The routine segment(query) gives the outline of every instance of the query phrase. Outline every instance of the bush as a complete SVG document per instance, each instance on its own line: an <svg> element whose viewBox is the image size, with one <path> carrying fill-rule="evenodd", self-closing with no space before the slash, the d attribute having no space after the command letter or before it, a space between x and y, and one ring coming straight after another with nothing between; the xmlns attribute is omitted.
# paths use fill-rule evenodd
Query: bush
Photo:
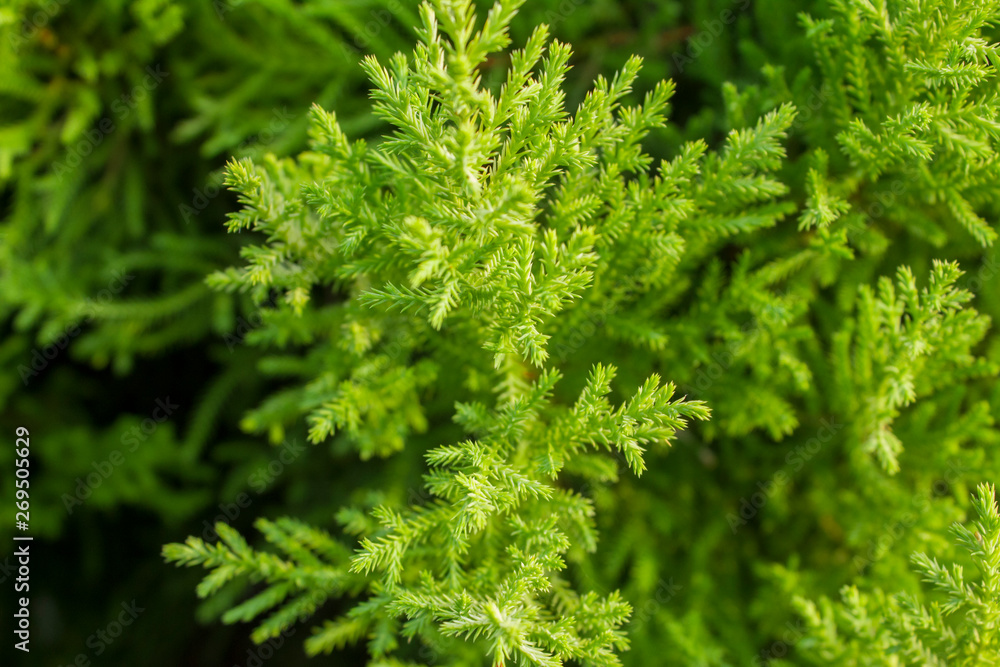
<svg viewBox="0 0 1000 667"><path fill-rule="evenodd" d="M52 346L132 382L146 368L183 379L181 427L154 428L139 454L121 464L141 481L101 475L133 426L140 435L153 401L105 397L100 418L55 428L41 457L49 474L37 493L75 514L74 479L95 495L85 513L143 504L162 524L156 535L198 534L162 548L167 562L205 567L200 618L253 623L251 638L264 649L309 622L305 653L372 665L992 664L997 658L998 532L993 480L998 477L1000 340L990 324L1000 313L996 219L1000 211L998 2L678 2L657 7L499 0L484 13L471 0L393 1L349 8L322 2L201 3L144 2L64 7L83 28L6 41L17 61L0 100L9 145L0 155L7 207L0 312L12 334L2 350L11 372L0 394L18 417L37 419L55 401L83 404L76 385L92 371L51 361ZM124 101L136 104L108 133L100 125ZM169 76L145 87L161 59ZM214 158L232 154L220 184ZM233 203L228 218L228 239L214 224ZM45 521L47 535L60 536L63 520ZM369 80L372 115L359 93ZM39 137L57 119L62 134Z"/></svg>

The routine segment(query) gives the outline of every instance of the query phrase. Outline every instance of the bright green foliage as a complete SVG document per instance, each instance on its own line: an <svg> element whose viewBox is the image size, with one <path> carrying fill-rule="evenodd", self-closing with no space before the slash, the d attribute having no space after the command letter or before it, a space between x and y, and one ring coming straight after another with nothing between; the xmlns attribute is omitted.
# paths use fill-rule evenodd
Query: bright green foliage
<svg viewBox="0 0 1000 667"><path fill-rule="evenodd" d="M774 213L760 213L752 223L735 222L717 202L734 193L732 176L746 174L744 202L754 202L782 191L782 186L751 174L753 166L773 166L780 152L772 139L791 118L787 110L768 119L758 131L735 134L725 155L704 157L705 145L693 145L658 176L649 176L637 142L660 118L671 88L660 84L640 107L617 110L640 65L633 59L611 83L601 80L573 118L565 113L559 87L570 51L557 43L545 53L546 32L540 28L513 58L506 82L497 96L479 87L475 67L504 45L514 5L498 5L475 33L469 4L422 8L424 42L410 63L396 56L390 72L368 60L379 114L399 129L392 138L374 147L349 143L331 115L315 110L314 153L254 169L248 162L234 163L229 178L247 205L230 226L267 232L274 243L245 249L250 266L213 277L219 287L281 288L289 309L318 328L340 330L339 343L324 358L341 360L303 391L328 396L311 415L314 442L344 429L365 457L401 449L408 432L426 429L419 394L455 356L471 362L466 384L472 392L495 387L496 407L479 402L457 403L455 420L476 438L428 452L427 503L407 510L379 509L380 530L364 539L351 571L380 574L369 601L310 640L310 650L328 650L375 627L384 629L370 645L376 659L398 647L396 635L417 636L436 653L446 654L447 637L482 642L495 662L617 664L616 651L627 645L620 629L630 609L619 597L577 593L557 575L565 561L597 546L589 499L552 483L564 469L597 484L615 478L616 463L588 452L607 449L640 474L646 445L667 442L688 418L708 418L703 404L673 399L674 388L653 376L617 409L607 399L615 369L597 365L571 409L550 400L559 373L546 369L531 383L529 365L542 366L548 357L546 325L596 280L612 278L630 263L645 273L643 290L663 283L684 244L676 230L692 211L712 206L723 210L697 228L702 237L730 233L733 225L773 223ZM198 541L167 549L167 558L219 568L221 557ZM314 311L308 296L316 283L337 285L348 300ZM362 357L391 329L406 332L394 352ZM614 262L617 248L642 242L649 251ZM317 179L297 198L290 179L307 175ZM405 369L400 356L427 353L428 359ZM705 182L682 183L704 161ZM261 595L276 605L284 596L271 589ZM297 618L287 607L271 618ZM456 342L441 336L446 323ZM208 581L225 581L216 568Z"/></svg>
<svg viewBox="0 0 1000 667"><path fill-rule="evenodd" d="M900 268L896 286L885 276L879 282L877 295L866 286L862 288L856 319L838 333L835 343L837 355L834 368L842 375L837 379L846 385L840 395L852 401L843 412L857 415L855 438L863 451L874 455L885 470L891 474L899 471L898 456L903 446L892 430L892 423L903 408L941 388L955 385L968 377L996 372L996 366L974 356L971 351L984 336L989 326L989 319L961 306L972 299L972 294L953 285L961 273L955 264L936 263L927 288L920 293L910 269Z"/></svg>
<svg viewBox="0 0 1000 667"><path fill-rule="evenodd" d="M619 664L613 652L627 645L619 627L629 614L629 606L615 594L603 599L592 593L578 595L554 574L564 567L563 556L576 544L578 550L593 551L596 547L591 503L579 494L550 485L538 476L555 477L570 455L578 462L589 447L613 448L639 473L643 469L642 443L669 441L675 429L684 426L686 417L707 418L707 412L701 404L671 401L672 387L660 387L654 376L625 404L614 410L604 397L610 390L611 370L598 365L573 408L543 410L557 375L547 372L523 395L490 414L480 405L458 405L457 420L477 435L477 439L431 450L426 456L432 471L424 478L432 498L427 505L401 514L385 508L377 514L386 534L362 541L362 549L351 565L354 572L380 572L386 587L381 597L389 612L406 618L405 635L439 623L442 635L485 640L496 663L559 664L568 659L594 665ZM420 633L433 647L436 632ZM314 641L322 644L322 632Z"/></svg>
<svg viewBox="0 0 1000 667"><path fill-rule="evenodd" d="M942 666L967 667L996 664L1000 659L1000 518L993 485L979 485L973 506L979 519L968 527L956 522L952 530L960 546L975 567L973 578L968 579L961 564L946 566L923 553L914 554L912 561L924 581L931 585L935 593L929 605L910 595L889 596L879 591L865 595L853 587L845 588L840 604L824 598L818 604L802 599L796 601L808 625L808 635L801 643L802 652L812 664L911 666Z"/></svg>
<svg viewBox="0 0 1000 667"><path fill-rule="evenodd" d="M224 616L224 620L231 622L251 620L281 604L281 610L273 615L255 631L254 638L258 643L277 636L290 624L310 616L327 596L358 586L358 578L350 575L343 566L335 566L349 558L349 551L323 532L289 519L272 522L260 518L255 524L269 541L284 552L285 558L252 550L243 538L225 523L215 525L222 542L212 546L197 538L189 538L185 545L169 545L164 548L164 556L181 564L201 564L215 569L198 587L198 594L205 597L214 593L235 577L245 577L252 582L266 581L269 585L266 590L231 609Z"/></svg>
<svg viewBox="0 0 1000 667"><path fill-rule="evenodd" d="M254 550L223 524L217 546L196 538L164 548L167 560L211 569L200 591L220 607L237 605L223 620L260 622L255 639L269 638L325 601L331 615L306 643L309 653L339 652L364 641L373 665L743 664L758 655L770 662L788 653L775 640L795 617L792 596L829 594L844 585L914 587L904 553L943 547L942 529L961 516L969 484L1000 473L997 464L1000 348L989 326L1000 312L996 273L987 270L998 210L995 50L988 37L1000 14L993 4L820 1L792 39L787 25L746 52L757 62L782 53L784 66L767 65L760 86L723 85L724 128L709 115L666 125L675 84L645 81L634 57L567 108L570 50L538 25L519 49L503 56L520 2L499 1L481 21L468 0L438 0L419 8L418 44L411 56L364 59L376 115L389 127L381 138L353 141L339 114L313 107L309 149L294 157L242 158L229 163L227 181L244 207L230 216L229 229L254 236L241 250L245 264L212 273L208 284L221 293L250 293L262 321L245 340L271 349L258 368L284 385L245 417L242 426L278 442L307 423L310 440L360 472L338 477L316 511L320 526L336 511L344 537L292 523L260 523L266 539L288 557ZM698 62L694 79L714 81L720 72ZM791 15L789 3L771 0L769 16ZM248 582L266 584L241 603Z"/></svg>
<svg viewBox="0 0 1000 667"><path fill-rule="evenodd" d="M805 130L812 144L849 161L848 177L830 183L821 169L809 171L809 195L803 225L817 225L832 237L844 229L849 237L868 237L871 217L883 217L941 246L953 232L947 226L963 227L979 244L991 246L998 235L986 216L1000 214L995 185L1000 174L1000 100L996 91L1000 51L982 34L996 24L1000 5L995 0L934 3L846 0L829 3L830 18L801 17L822 80L817 83L804 69L795 81L795 97L804 108L819 109L808 114ZM873 188L882 209L847 209L849 199ZM885 244L876 231L866 244Z"/></svg>
<svg viewBox="0 0 1000 667"><path fill-rule="evenodd" d="M592 504L586 497L551 483L570 456L582 475L598 483L602 466L600 457L584 467L588 449L611 449L638 473L643 470L643 444L668 441L689 417L704 419L709 414L702 404L671 400L673 389L652 378L625 404L613 409L606 399L614 369L597 366L576 403L570 409L551 405L551 391L559 375L546 372L522 394L491 411L481 404L458 404L456 420L477 438L428 451L427 503L400 511L383 506L373 513L380 526L373 531L364 516L345 510L340 517L350 531L362 533L361 551L349 561L343 547L322 533L288 520L257 524L268 540L293 558L289 563L264 552L254 552L225 524L216 525L223 542L212 547L197 538L163 549L167 560L213 568L198 589L199 596L211 595L236 575L267 581L269 587L222 617L227 622L252 619L281 605L254 633L258 642L277 635L291 622L309 614L321 600L364 583L371 597L338 621L327 624L306 643L310 653L326 652L367 636L373 658L383 658L399 647L401 638L419 637L435 655L460 657L468 652L449 638L480 641L496 663L557 665L569 659L592 665L617 665L616 651L628 646L621 627L631 608L616 593L603 598L591 592L578 595L558 573L571 560L597 549ZM379 579L357 576L379 572Z"/></svg>
<svg viewBox="0 0 1000 667"><path fill-rule="evenodd" d="M1000 478L1000 341L998 63L1000 5L994 0L532 0L437 0L421 8L416 0L11 0L0 11L0 411L38 440L31 491L35 535L91 545L82 577L38 581L63 595L58 664L70 664L93 629L108 622L88 582L120 581L101 593L129 595L156 573L160 596L114 651L140 646L128 664L216 663L248 635L265 643L306 622L314 662L379 665L622 664L632 665L897 664L996 662L985 573L960 591L965 606L945 614L952 589L920 594L922 575L951 587L957 574L907 557L916 551L951 560L948 526L967 517L975 485ZM209 568L198 619L252 624L229 632L193 631L171 618L197 574L139 566L155 542L198 536L164 549L170 561ZM165 424L153 420L154 398L180 402ZM828 600L849 586L845 604L793 605L792 599ZM275 661L299 664L302 635Z"/></svg>
<svg viewBox="0 0 1000 667"><path fill-rule="evenodd" d="M559 88L566 72L569 49L557 43L545 54L546 29L538 28L524 49L514 53L505 83L497 95L481 88L475 69L491 50L506 44L503 22L511 17L500 10L475 36L464 27L473 19L465 13L441 22L451 42L440 37L436 16L424 10L424 46L418 48L412 63L397 55L388 71L370 60L365 63L376 86L376 112L399 129L391 138L371 148L365 142L349 143L332 115L315 108L314 151L293 160L266 160L258 167L244 160L231 166L228 184L241 193L245 209L231 218L230 229L260 231L274 240L267 246L245 247L248 267L214 274L210 283L223 290L253 288L261 301L275 287L298 314L306 307L313 284L330 284L358 298L296 321L296 330L285 334L305 343L335 323L344 332L339 347L359 356L383 337L387 320L370 309L415 315L428 326L400 335L410 344L447 324L453 334L488 350L497 369L521 359L541 367L549 357L548 340L602 309L648 294L647 310L669 301L677 263L688 245L693 253L728 235L773 225L790 208L772 202L786 187L768 175L784 154L778 142L794 116L789 106L768 115L754 131L733 132L721 153L709 153L703 141L685 145L681 154L653 174L637 143L650 128L659 125L673 87L662 82L647 95L643 106L618 108L640 68L635 58L610 82L601 78L573 117L567 116ZM281 405L310 405L333 393L313 416L311 436L315 441L365 415L349 415L343 407L349 388L327 389L333 379L316 379L303 401L284 400ZM622 335L646 347L661 347L665 337L643 324L643 312L621 316ZM396 383L398 396L356 401L359 410L400 404L427 375L417 364L413 377ZM294 415L258 414L249 423L276 428ZM471 390L480 389L491 371L479 367L466 381ZM321 369L350 363L339 351L326 353ZM554 319L568 304L583 300L566 319ZM265 315L285 322L287 315L278 310ZM414 426L398 422L395 431Z"/></svg>

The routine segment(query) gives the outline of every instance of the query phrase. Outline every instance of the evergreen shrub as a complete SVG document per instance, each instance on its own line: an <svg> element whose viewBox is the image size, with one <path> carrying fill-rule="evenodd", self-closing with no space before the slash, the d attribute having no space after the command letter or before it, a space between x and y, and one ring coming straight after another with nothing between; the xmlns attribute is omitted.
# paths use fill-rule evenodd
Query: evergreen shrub
<svg viewBox="0 0 1000 667"><path fill-rule="evenodd" d="M127 664L228 664L242 636L262 648L289 644L278 660L380 667L557 665L992 665L1000 661L1000 527L994 483L1000 476L1000 335L1000 258L996 254L1000 209L1000 0L678 0L663 2L476 0L10 0L0 10L0 399L5 421L32 427L34 535L87 549L87 578L65 575L65 663L98 623L87 582L121 578L113 594L128 596L155 577L147 614L171 632L115 651ZM177 618L209 623L200 639ZM117 559L91 545L121 540Z"/></svg>

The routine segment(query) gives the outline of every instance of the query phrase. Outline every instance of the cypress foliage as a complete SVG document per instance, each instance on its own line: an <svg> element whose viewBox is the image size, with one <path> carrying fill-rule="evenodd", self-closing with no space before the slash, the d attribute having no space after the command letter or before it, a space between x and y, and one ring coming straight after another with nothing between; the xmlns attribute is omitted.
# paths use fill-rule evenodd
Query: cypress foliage
<svg viewBox="0 0 1000 667"><path fill-rule="evenodd" d="M375 141L351 140L333 112L313 107L310 149L294 157L231 161L226 181L243 202L228 229L257 232L262 242L242 248L243 264L215 273L208 283L222 292L245 292L265 308L253 342L285 349L267 364L290 384L248 415L243 426L279 439L304 418L313 444L332 440L335 455L399 462L336 514L342 535L287 519L257 525L277 553L255 549L223 524L217 545L197 538L164 547L167 561L210 568L199 595L264 583L223 619L256 622L258 642L313 614L323 601L346 596L350 611L317 626L305 649L313 655L365 641L373 664L732 664L779 661L793 650L829 665L850 654L857 663L905 643L907 660L947 659L962 642L920 603L865 602L850 592L841 613L824 601L824 617L893 616L882 635L849 622L859 638L844 647L807 600L853 582L872 587L917 584L906 562L909 547L944 546L943 528L960 517L972 484L995 474L998 350L988 317L971 306L977 297L995 314L998 295L993 273L969 283L956 259L985 263L997 232L995 49L988 37L1000 14L991 3L817 3L827 18L803 15L796 45L762 44L760 50L810 50L815 66L793 71L768 65L758 86L723 85L729 128L715 150L703 138L679 139L671 155L655 161L641 145L663 128L675 85L660 81L635 96L641 61L632 57L611 79L599 78L574 111L567 110L563 89L572 52L539 25L493 77L519 2L499 1L478 21L471 1L441 0L420 6L419 41L412 55L365 59L375 113L390 128ZM967 629L993 627L988 572ZM976 634L966 664L987 664L993 639ZM924 558L916 563L945 588L960 580ZM975 507L986 512L993 491L981 486ZM783 625L796 619L810 629L782 635ZM925 650L912 636L938 632Z"/></svg>
<svg viewBox="0 0 1000 667"><path fill-rule="evenodd" d="M962 549L975 565L974 579L967 582L961 565L942 565L934 558L922 553L913 554L912 562L924 580L945 599L926 605L911 595L887 596L880 589L866 595L854 587L844 588L841 603L833 603L824 597L818 605L812 601L798 600L802 615L808 621L809 637L802 642L804 655L816 664L871 665L976 665L995 664L1000 657L996 628L1000 612L997 581L1000 574L1000 523L994 486L983 483L977 489L974 505L979 520L969 526L957 523L951 529Z"/></svg>
<svg viewBox="0 0 1000 667"><path fill-rule="evenodd" d="M0 10L0 357L0 408L20 423L45 424L31 463L44 472L31 482L35 536L56 539L74 524L107 534L150 516L166 562L203 569L199 619L242 625L255 643L276 643L303 624L311 635L295 639L315 661L400 665L985 665L997 663L1000 437L998 217L1000 213L1000 0L678 0L659 3L497 0L116 0L105 2L10 0ZM171 587L182 574L155 564ZM161 622L172 610L151 604Z"/></svg>

